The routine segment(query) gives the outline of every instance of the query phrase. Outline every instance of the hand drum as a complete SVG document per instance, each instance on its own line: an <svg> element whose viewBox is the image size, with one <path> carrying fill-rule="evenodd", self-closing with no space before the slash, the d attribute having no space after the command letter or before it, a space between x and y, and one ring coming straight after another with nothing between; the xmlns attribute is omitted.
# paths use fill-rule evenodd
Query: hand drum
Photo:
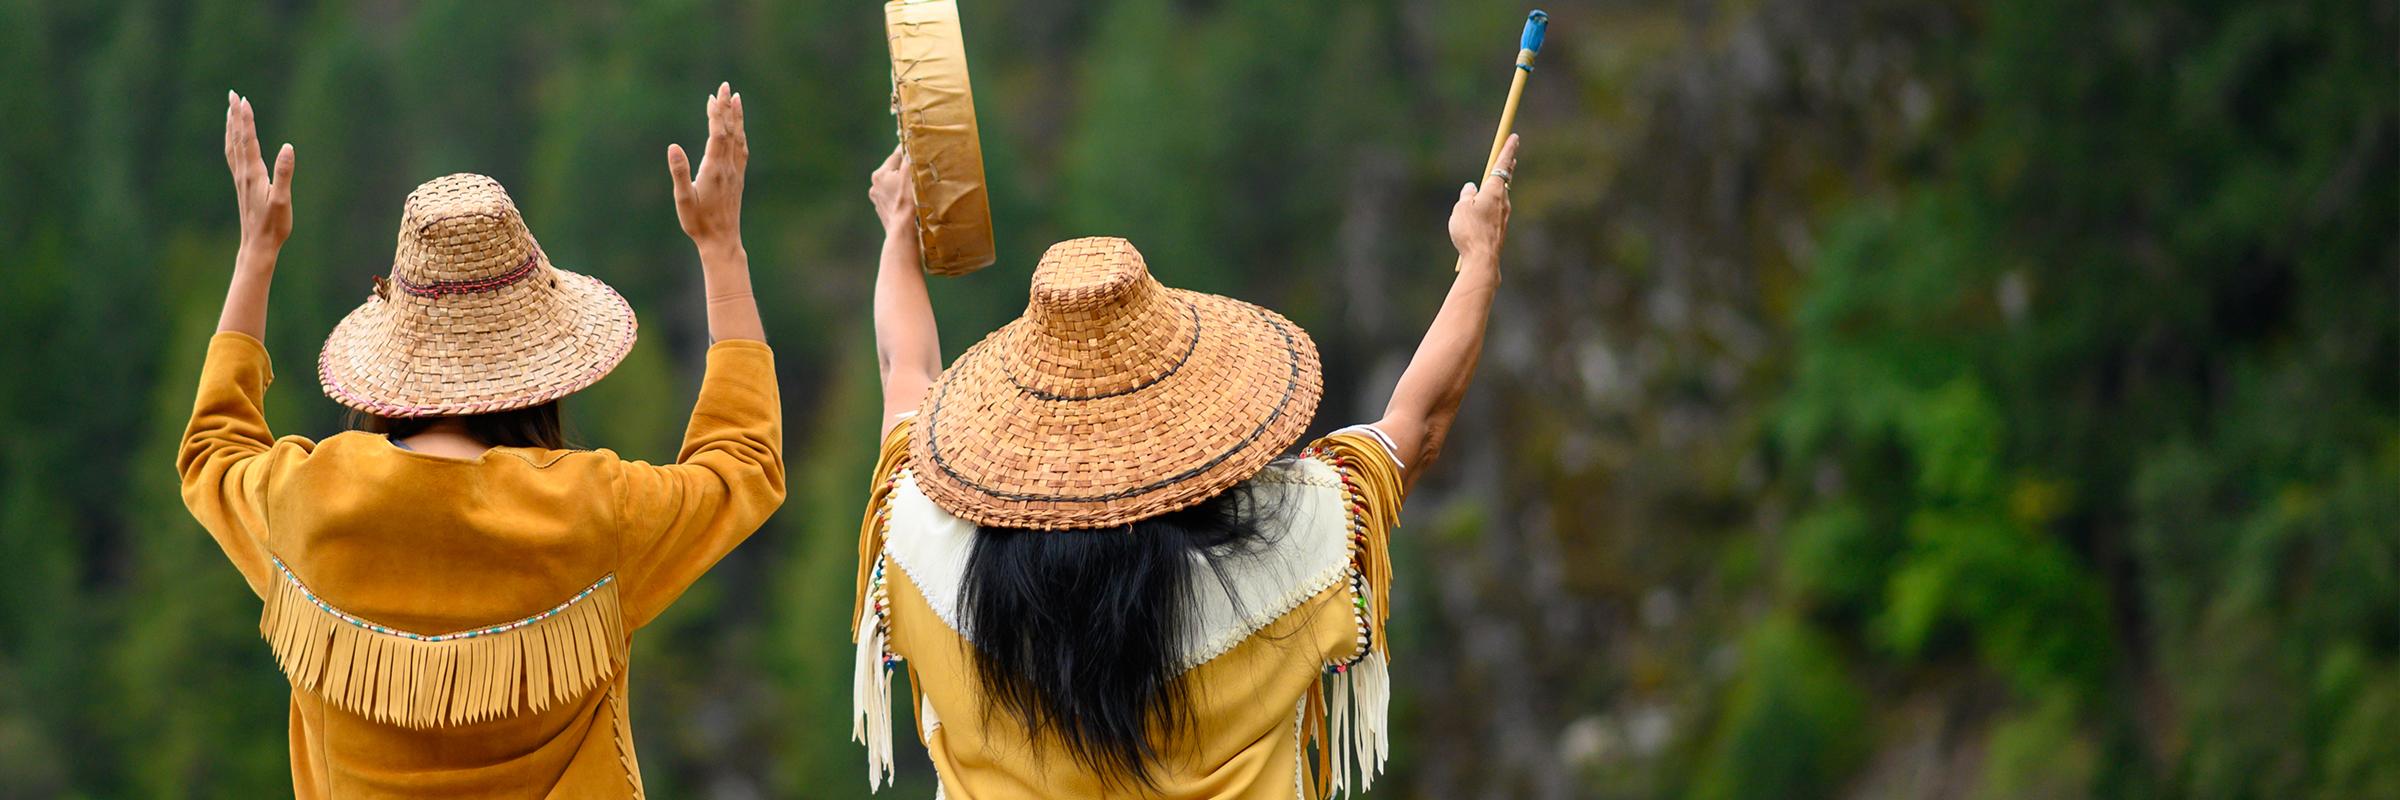
<svg viewBox="0 0 2400 800"><path fill-rule="evenodd" d="M919 238L925 271L938 275L964 275L994 263L996 257L988 195L957 7L954 0L893 0L884 5L893 86L892 111L897 118L899 140L912 161Z"/></svg>

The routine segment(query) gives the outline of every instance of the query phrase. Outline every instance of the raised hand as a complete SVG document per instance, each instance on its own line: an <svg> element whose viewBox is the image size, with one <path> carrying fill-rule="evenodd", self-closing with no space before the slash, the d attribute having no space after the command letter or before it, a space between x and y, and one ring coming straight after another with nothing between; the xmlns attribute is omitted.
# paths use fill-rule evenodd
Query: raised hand
<svg viewBox="0 0 2400 800"><path fill-rule="evenodd" d="M912 164L902 147L896 146L890 156L871 173L869 197L887 234L894 235L906 234L910 242L915 242L916 210L912 174Z"/></svg>
<svg viewBox="0 0 2400 800"><path fill-rule="evenodd" d="M884 430L887 434L902 414L912 411L943 367L936 324L922 271L911 163L903 149L898 147L871 174L869 195L885 231L873 301L873 314L885 403Z"/></svg>
<svg viewBox="0 0 2400 800"><path fill-rule="evenodd" d="M1438 457L1476 368L1499 281L1498 259L1510 210L1508 190L1515 166L1519 141L1513 134L1506 140L1491 172L1480 185L1464 185L1448 223L1449 233L1460 254L1459 269L1449 293L1396 386L1378 427L1388 436L1406 469L1403 476L1404 490Z"/></svg>
<svg viewBox="0 0 2400 800"><path fill-rule="evenodd" d="M1504 240L1510 208L1508 193L1516 162L1519 139L1513 133L1504 144L1492 174L1486 175L1481 185L1469 184L1463 187L1448 223L1449 234L1462 257L1491 259L1496 257Z"/></svg>
<svg viewBox="0 0 2400 800"><path fill-rule="evenodd" d="M270 252L278 250L289 237L292 227L290 184L296 165L294 147L287 143L281 146L270 176L256 136L254 112L249 100L229 90L224 143L224 151L236 191L243 251L263 250Z"/></svg>
<svg viewBox="0 0 2400 800"><path fill-rule="evenodd" d="M674 197L679 221L686 234L702 247L740 245L740 210L748 154L741 96L724 83L708 98L709 136L696 179L683 148L670 143L666 157L674 183Z"/></svg>

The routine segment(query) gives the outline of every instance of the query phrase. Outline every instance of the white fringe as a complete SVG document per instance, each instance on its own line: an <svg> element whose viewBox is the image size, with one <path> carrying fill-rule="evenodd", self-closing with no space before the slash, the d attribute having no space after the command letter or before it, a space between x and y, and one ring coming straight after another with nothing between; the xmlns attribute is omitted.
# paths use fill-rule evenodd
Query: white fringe
<svg viewBox="0 0 2400 800"><path fill-rule="evenodd" d="M886 631L879 610L883 602L883 587L879 568L870 600L862 608L854 668L852 741L865 743L868 750L868 776L871 794L892 782L894 776L890 671L883 664L887 650Z"/></svg>
<svg viewBox="0 0 2400 800"><path fill-rule="evenodd" d="M1384 771L1390 751L1389 706L1391 687L1387 656L1377 651L1329 678L1327 701L1329 705L1326 738L1318 746L1331 748L1333 758L1331 785L1335 793L1349 794L1370 790L1375 777ZM1358 777L1354 786L1352 782L1353 773Z"/></svg>
<svg viewBox="0 0 2400 800"><path fill-rule="evenodd" d="M1330 677L1326 695L1328 714L1326 738L1319 746L1333 749L1332 792L1352 795L1372 789L1373 779L1385 770L1390 750L1389 709L1391 686L1387 654L1377 647L1383 643L1369 634L1374 602L1357 570L1352 569L1353 596L1357 603L1357 624L1361 646L1367 648L1366 655ZM1358 777L1354 785L1351 780L1353 773Z"/></svg>

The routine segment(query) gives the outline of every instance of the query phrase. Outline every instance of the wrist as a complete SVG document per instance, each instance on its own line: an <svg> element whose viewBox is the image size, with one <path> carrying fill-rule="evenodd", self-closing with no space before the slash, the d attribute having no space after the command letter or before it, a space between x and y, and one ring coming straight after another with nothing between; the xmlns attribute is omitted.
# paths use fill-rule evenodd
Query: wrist
<svg viewBox="0 0 2400 800"><path fill-rule="evenodd" d="M706 239L695 239L695 245L705 265L709 263L726 260L739 259L746 261L746 250L738 234L718 237L710 237Z"/></svg>
<svg viewBox="0 0 2400 800"><path fill-rule="evenodd" d="M1461 252L1458 273L1462 283L1472 280L1496 285L1499 281L1498 255L1496 251L1484 249L1468 249Z"/></svg>
<svg viewBox="0 0 2400 800"><path fill-rule="evenodd" d="M898 241L902 240L914 242L917 236L917 225L913 216L902 216L897 218L883 219L882 223L885 235L887 241Z"/></svg>
<svg viewBox="0 0 2400 800"><path fill-rule="evenodd" d="M237 251L236 266L237 270L271 272L275 266L279 256L281 243L269 243L245 238Z"/></svg>

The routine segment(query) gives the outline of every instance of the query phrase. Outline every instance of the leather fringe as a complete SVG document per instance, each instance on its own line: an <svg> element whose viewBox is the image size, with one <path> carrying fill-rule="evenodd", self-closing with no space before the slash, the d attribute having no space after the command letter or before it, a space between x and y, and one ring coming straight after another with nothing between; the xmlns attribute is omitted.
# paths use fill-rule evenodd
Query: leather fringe
<svg viewBox="0 0 2400 800"><path fill-rule="evenodd" d="M855 621L859 630L854 665L852 741L864 743L868 750L868 780L871 794L890 783L895 773L892 729L891 680L896 664L888 652L888 601L881 567L873 571L870 581L870 597L864 617Z"/></svg>
<svg viewBox="0 0 2400 800"><path fill-rule="evenodd" d="M888 601L884 577L884 549L890 514L889 498L907 458L911 419L903 419L884 437L874 472L869 499L861 524L857 578L852 619L852 634L856 649L854 664L852 740L867 745L870 793L890 784L894 776L891 695L891 675L897 666L888 649Z"/></svg>
<svg viewBox="0 0 2400 800"><path fill-rule="evenodd" d="M419 729L468 724L540 710L577 697L612 678L625 660L628 640L612 575L552 611L513 623L454 634L427 636L382 627L337 610L314 595L278 561L277 589L267 598L259 629L291 683L346 711L383 723Z"/></svg>
<svg viewBox="0 0 2400 800"><path fill-rule="evenodd" d="M907 458L909 433L914 419L903 419L884 437L873 474L869 498L861 525L857 574L855 583L852 636L855 643L860 635L859 623L865 610L874 569L882 554L888 515L888 499L896 484L894 479Z"/></svg>
<svg viewBox="0 0 2400 800"><path fill-rule="evenodd" d="M1313 793L1300 799L1330 797L1332 793L1333 767L1333 755L1327 732L1325 680L1313 682L1303 700L1305 711L1302 723L1305 741L1314 745L1317 756L1311 769L1314 779ZM1306 753L1298 753L1295 758L1304 758Z"/></svg>
<svg viewBox="0 0 2400 800"><path fill-rule="evenodd" d="M1388 657L1388 640L1385 630L1390 608L1391 566L1389 551L1390 532L1398 527L1403 481L1387 448L1379 441L1364 433L1338 433L1320 440L1313 449L1333 464L1342 474L1351 521L1353 564L1367 584L1366 622L1372 635L1372 648Z"/></svg>
<svg viewBox="0 0 2400 800"><path fill-rule="evenodd" d="M1371 789L1375 777L1385 769L1389 754L1389 717L1390 683L1387 658L1381 653L1375 653L1326 680L1329 711L1325 734L1318 747L1332 751L1332 767L1325 797L1337 793L1353 794Z"/></svg>
<svg viewBox="0 0 2400 800"><path fill-rule="evenodd" d="M1353 598L1364 652L1334 665L1311 692L1309 713L1303 724L1317 750L1316 786L1319 797L1366 791L1386 765L1390 750L1389 704L1391 691L1387 627L1390 605L1391 568L1389 546L1390 532L1397 527L1403 484L1388 447L1367 433L1342 432L1322 439L1311 448L1314 454L1333 464L1341 472L1350 521Z"/></svg>

